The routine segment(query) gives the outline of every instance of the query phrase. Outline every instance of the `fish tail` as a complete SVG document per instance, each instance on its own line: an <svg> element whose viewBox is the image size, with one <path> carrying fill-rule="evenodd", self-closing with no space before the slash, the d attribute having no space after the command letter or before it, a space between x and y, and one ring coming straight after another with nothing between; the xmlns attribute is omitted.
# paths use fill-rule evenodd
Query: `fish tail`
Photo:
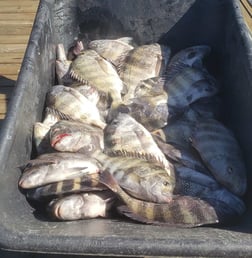
<svg viewBox="0 0 252 258"><path fill-rule="evenodd" d="M103 184L107 186L110 190L116 193L117 192L118 192L119 185L118 184L111 174L108 171L104 170L100 175L99 181Z"/></svg>

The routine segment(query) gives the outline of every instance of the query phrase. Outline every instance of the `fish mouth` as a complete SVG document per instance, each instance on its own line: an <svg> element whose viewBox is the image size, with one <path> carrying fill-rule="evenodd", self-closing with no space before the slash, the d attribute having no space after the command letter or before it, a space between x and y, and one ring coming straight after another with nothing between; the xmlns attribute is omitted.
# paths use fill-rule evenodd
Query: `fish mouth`
<svg viewBox="0 0 252 258"><path fill-rule="evenodd" d="M61 141L64 137L71 136L71 134L65 133L61 134L60 134L56 136L56 137L51 140L51 146L54 148L56 145L57 144Z"/></svg>

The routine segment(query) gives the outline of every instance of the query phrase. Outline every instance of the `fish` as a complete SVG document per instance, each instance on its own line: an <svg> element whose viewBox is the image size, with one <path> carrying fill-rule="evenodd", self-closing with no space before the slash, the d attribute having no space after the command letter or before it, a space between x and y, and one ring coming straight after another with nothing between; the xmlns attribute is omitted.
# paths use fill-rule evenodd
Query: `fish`
<svg viewBox="0 0 252 258"><path fill-rule="evenodd" d="M25 192L26 197L31 200L39 201L50 200L72 194L77 193L83 192L98 191L106 190L108 188L107 187L103 185L98 181L99 179L99 174L97 173L93 173L95 174L86 175L82 177L78 177L73 179L62 181L52 183L38 187L30 189L27 189Z"/></svg>
<svg viewBox="0 0 252 258"><path fill-rule="evenodd" d="M200 70L196 68L192 67L186 67L179 72L171 79L167 80L164 87L168 94L168 98L167 102L169 106L173 106L173 107L181 109L187 107L192 103L202 98L206 97L210 97L216 95L219 91L219 89L214 78L206 78L205 74Z"/></svg>
<svg viewBox="0 0 252 258"><path fill-rule="evenodd" d="M96 88L91 86L87 84L84 84L80 85L74 86L74 89L81 93L83 95L91 102L95 105L97 106L98 103L100 99L100 97L99 93ZM72 85L71 87L73 87Z"/></svg>
<svg viewBox="0 0 252 258"><path fill-rule="evenodd" d="M194 132L192 136L192 146L197 150L203 161L217 181L224 186L231 192L239 196L241 196L245 193L247 185L247 173L240 146L232 131L219 121L212 119L202 119L196 126Z"/></svg>
<svg viewBox="0 0 252 258"><path fill-rule="evenodd" d="M96 151L92 156L99 161L102 165L102 171L109 171L118 181L121 187L125 190L131 195L139 199L145 200L149 200L155 202L165 202L169 201L172 195L175 184L175 177L173 167L170 163L169 169L162 166L158 160L153 156L149 154L145 154L135 153L123 151L116 151L113 156L109 156L101 152Z"/></svg>
<svg viewBox="0 0 252 258"><path fill-rule="evenodd" d="M61 43L56 46L56 61L55 65L56 73L58 84L66 85L70 85L75 82L74 81L71 77L70 74L70 70L71 62L73 61L67 60L67 59L64 47L62 43Z"/></svg>
<svg viewBox="0 0 252 258"><path fill-rule="evenodd" d="M214 224L218 223L218 218L215 211L213 207L206 202L197 198L189 196L184 196L174 195L172 199L167 203L156 203L143 201L132 197L125 192L119 185L117 181L108 171L103 171L100 175L100 182L104 184L120 198L125 204L118 207L119 212L128 217L141 223L163 225L181 227L195 227L207 224Z"/></svg>
<svg viewBox="0 0 252 258"><path fill-rule="evenodd" d="M107 125L102 119L98 110L97 107L78 91L73 88L61 85L57 85L53 86L51 90L49 90L46 99L46 104L48 112L57 114L63 119L79 121L91 124L99 127L103 129Z"/></svg>
<svg viewBox="0 0 252 258"><path fill-rule="evenodd" d="M51 152L55 151L54 150L51 146L49 140L49 132L51 127L45 124L40 122L36 122L33 127L33 140L35 144L37 153L40 154Z"/></svg>
<svg viewBox="0 0 252 258"><path fill-rule="evenodd" d="M193 197L197 197L209 203L215 210L218 217L220 223L226 223L242 215L246 211L246 207L242 199L237 196L229 191L218 183L211 175L206 175L202 173L192 169L182 166L175 166L176 174L176 184L174 192L175 194L184 195L188 195Z"/></svg>
<svg viewBox="0 0 252 258"><path fill-rule="evenodd" d="M182 145L174 144L175 143L170 144L163 141L159 136L155 135L152 136L160 149L164 154L169 161L170 159L173 164L175 163L173 162L183 165L188 168L194 169L199 171L202 173L209 175L210 173L208 169L205 165L201 160L200 156L192 147L190 148L183 147Z"/></svg>
<svg viewBox="0 0 252 258"><path fill-rule="evenodd" d="M195 102L189 105L191 110L196 113L192 119L190 116L190 114L184 114L184 118L185 116L188 120L197 121L200 119L205 118L210 118L220 120L222 115L222 102L219 96L216 95L211 97L202 98Z"/></svg>
<svg viewBox="0 0 252 258"><path fill-rule="evenodd" d="M100 163L94 158L88 157L83 154L75 153L50 153L46 154L42 154L35 159L28 161L25 166L22 167L22 173L19 179L18 183L20 188L24 189L28 189L37 187L51 183L57 182L65 180L72 179L85 175L90 174L97 173L100 171L101 167Z"/></svg>
<svg viewBox="0 0 252 258"><path fill-rule="evenodd" d="M121 62L123 62L123 60L122 59L126 57L129 51L133 49L134 47L133 38L131 37L121 37L123 38L111 39L106 39L94 40L90 42L89 41L88 48L95 50L100 56L101 56L112 63L116 66Z"/></svg>
<svg viewBox="0 0 252 258"><path fill-rule="evenodd" d="M68 50L67 56L67 60L73 61L71 60L73 60L84 50L84 46L82 41L81 40L77 40L73 46L71 46Z"/></svg>
<svg viewBox="0 0 252 258"><path fill-rule="evenodd" d="M115 201L115 197L113 193L109 191L103 191L101 192L95 192L74 194L54 200L50 202L47 209L51 215L53 217L60 220L66 221L71 220L88 219L100 217L108 217L108 213Z"/></svg>
<svg viewBox="0 0 252 258"><path fill-rule="evenodd" d="M164 89L164 88L166 81L164 76L156 76L158 77L154 77L143 80L140 81L137 85L134 92L134 98L149 97L153 97L162 95L164 99L168 99L168 94Z"/></svg>
<svg viewBox="0 0 252 258"><path fill-rule="evenodd" d="M111 63L102 57L95 51L91 49L83 50L80 55L78 55L76 59L72 62L71 67L70 75L75 79L81 82L86 83L94 87L99 91L105 92L112 100L111 107L114 108L118 106L118 105L122 103L122 99L121 94L123 94L126 88L124 84L120 78L116 70Z"/></svg>
<svg viewBox="0 0 252 258"><path fill-rule="evenodd" d="M195 127L195 123L194 121L190 121L182 118L178 118L172 122L168 125L160 129L152 131L151 134L160 137L163 141L167 143L174 144L187 148L190 148L191 144L191 138Z"/></svg>
<svg viewBox="0 0 252 258"><path fill-rule="evenodd" d="M56 150L62 152L77 152L85 154L89 157L95 150L103 150L104 148L103 130L101 128L84 123L73 121L61 120L51 127L49 133L49 139L51 146Z"/></svg>
<svg viewBox="0 0 252 258"><path fill-rule="evenodd" d="M157 43L152 43L154 44L142 45L137 47L131 50L128 54L124 60L118 67L118 72L120 77L127 86L128 92L124 95L123 99L125 104L126 104L128 100L134 97L135 89L140 81L153 77L162 75L165 70L170 57L170 48L167 46L161 45Z"/></svg>
<svg viewBox="0 0 252 258"><path fill-rule="evenodd" d="M171 59L168 65L167 66L166 74L167 78L171 79L183 70L184 68L189 67L193 67L197 68L201 70L204 70L203 63L203 59L210 53L211 49L211 47L207 45L197 45L195 46L189 47L181 50L176 53Z"/></svg>
<svg viewBox="0 0 252 258"><path fill-rule="evenodd" d="M104 151L108 154L118 151L124 150L130 152L134 152L142 154L149 154L156 158L156 160L160 160L164 166L169 168L169 164L165 156L159 148L150 133L142 124L138 122L132 117L128 114L124 113L120 113L109 123L108 123L104 130Z"/></svg>

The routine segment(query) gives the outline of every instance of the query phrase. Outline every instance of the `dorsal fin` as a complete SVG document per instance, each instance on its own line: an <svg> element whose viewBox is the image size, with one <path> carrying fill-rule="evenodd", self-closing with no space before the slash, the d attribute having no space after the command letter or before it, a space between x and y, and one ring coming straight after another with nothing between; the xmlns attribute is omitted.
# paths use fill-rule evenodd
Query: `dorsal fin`
<svg viewBox="0 0 252 258"><path fill-rule="evenodd" d="M154 163L165 169L166 167L164 163L160 158L155 156L152 154L144 152L130 151L123 149L119 150L110 151L109 154L111 156L118 156L125 157L134 158Z"/></svg>

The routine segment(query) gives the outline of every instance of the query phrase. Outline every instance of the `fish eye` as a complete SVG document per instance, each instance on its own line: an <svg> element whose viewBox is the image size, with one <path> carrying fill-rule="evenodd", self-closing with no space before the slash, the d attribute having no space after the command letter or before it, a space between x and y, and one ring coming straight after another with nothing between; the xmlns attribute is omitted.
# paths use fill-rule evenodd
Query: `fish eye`
<svg viewBox="0 0 252 258"><path fill-rule="evenodd" d="M166 186L170 185L168 181L164 181L163 184L165 186Z"/></svg>
<svg viewBox="0 0 252 258"><path fill-rule="evenodd" d="M191 59L195 57L196 56L196 52L194 51L193 51L188 54L188 58Z"/></svg>
<svg viewBox="0 0 252 258"><path fill-rule="evenodd" d="M227 170L228 174L232 174L233 170L233 168L232 167L228 167Z"/></svg>

